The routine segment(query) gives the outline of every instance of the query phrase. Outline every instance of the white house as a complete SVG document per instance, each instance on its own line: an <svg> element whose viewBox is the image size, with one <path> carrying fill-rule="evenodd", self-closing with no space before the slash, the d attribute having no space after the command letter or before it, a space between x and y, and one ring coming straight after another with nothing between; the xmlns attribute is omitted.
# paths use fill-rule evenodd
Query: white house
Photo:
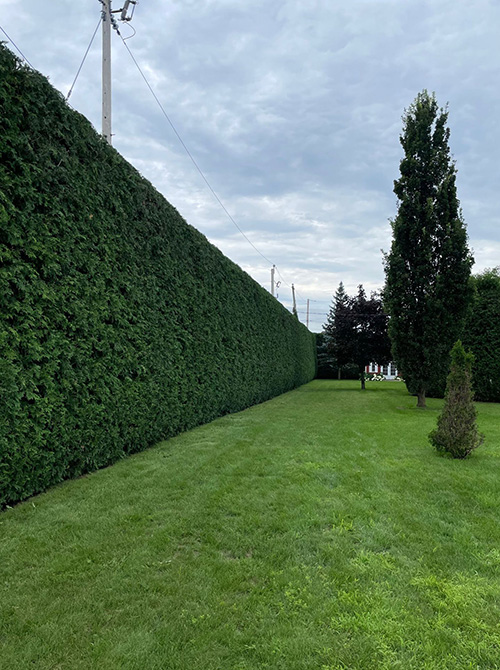
<svg viewBox="0 0 500 670"><path fill-rule="evenodd" d="M388 380L393 380L399 376L395 363L391 362L386 365L382 365L375 363L371 363L365 367L365 373L370 374L381 374Z"/></svg>

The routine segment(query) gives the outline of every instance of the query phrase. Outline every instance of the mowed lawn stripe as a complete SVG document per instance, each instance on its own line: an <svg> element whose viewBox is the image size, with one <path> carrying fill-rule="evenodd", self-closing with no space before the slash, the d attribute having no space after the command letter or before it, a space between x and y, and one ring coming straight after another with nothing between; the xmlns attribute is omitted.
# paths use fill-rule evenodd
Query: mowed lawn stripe
<svg viewBox="0 0 500 670"><path fill-rule="evenodd" d="M439 457L426 442L443 401L429 400L429 410L419 411L401 383L373 383L362 393L357 382L317 381L240 413L221 418L79 480L67 482L0 515L0 667L10 668L243 669L269 668L334 670L338 668L493 669L499 667L500 531L500 405L479 403L479 429L486 434L486 443L466 462Z"/></svg>

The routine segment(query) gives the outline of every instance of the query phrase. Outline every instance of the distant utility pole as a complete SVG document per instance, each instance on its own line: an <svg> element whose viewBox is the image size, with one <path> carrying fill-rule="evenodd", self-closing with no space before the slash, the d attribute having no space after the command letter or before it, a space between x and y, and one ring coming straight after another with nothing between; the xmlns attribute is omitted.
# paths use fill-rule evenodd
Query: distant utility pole
<svg viewBox="0 0 500 670"><path fill-rule="evenodd" d="M273 266L271 269L271 293L274 297L275 293L275 278L274 280L275 274L275 265L273 265Z"/></svg>
<svg viewBox="0 0 500 670"><path fill-rule="evenodd" d="M293 314L297 315L296 300L295 295L295 291L294 284L291 285L293 304Z"/></svg>
<svg viewBox="0 0 500 670"><path fill-rule="evenodd" d="M111 26L111 0L101 0L102 4L102 134L109 144L112 144L111 129Z"/></svg>
<svg viewBox="0 0 500 670"><path fill-rule="evenodd" d="M309 309L310 301L311 300L307 299L307 304L306 321L306 325L308 329L309 327Z"/></svg>
<svg viewBox="0 0 500 670"><path fill-rule="evenodd" d="M125 0L123 7L118 10L111 10L111 0L100 0L102 7L101 15L102 17L102 134L109 144L112 144L112 130L111 121L112 113L111 109L112 105L111 55L111 31L112 27L117 28L117 25L111 14L120 14L120 21L127 22L132 19L136 4L136 0ZM132 7L131 14L128 13L130 5Z"/></svg>

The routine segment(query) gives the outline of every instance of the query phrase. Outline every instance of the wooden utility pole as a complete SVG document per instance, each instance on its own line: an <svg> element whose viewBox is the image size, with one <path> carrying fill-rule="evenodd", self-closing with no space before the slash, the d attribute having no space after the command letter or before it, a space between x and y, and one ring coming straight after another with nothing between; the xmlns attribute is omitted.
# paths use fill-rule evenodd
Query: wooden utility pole
<svg viewBox="0 0 500 670"><path fill-rule="evenodd" d="M296 305L295 291L294 284L291 285L293 304L293 314L297 315L298 317Z"/></svg>
<svg viewBox="0 0 500 670"><path fill-rule="evenodd" d="M111 129L111 26L111 0L102 0L102 95L102 134L109 144L112 144Z"/></svg>
<svg viewBox="0 0 500 670"><path fill-rule="evenodd" d="M273 267L271 269L271 293L274 297L275 293L275 265L273 265Z"/></svg>
<svg viewBox="0 0 500 670"><path fill-rule="evenodd" d="M307 299L307 303L306 320L306 325L308 329L309 327L309 309L310 301L311 300Z"/></svg>

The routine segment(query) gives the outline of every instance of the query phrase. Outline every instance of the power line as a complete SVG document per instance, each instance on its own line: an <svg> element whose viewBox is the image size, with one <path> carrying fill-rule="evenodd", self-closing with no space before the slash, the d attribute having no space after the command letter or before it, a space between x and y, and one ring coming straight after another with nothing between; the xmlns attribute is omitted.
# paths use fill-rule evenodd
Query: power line
<svg viewBox="0 0 500 670"><path fill-rule="evenodd" d="M8 40L15 48L27 64L33 69L35 69L33 66L20 49L7 33L1 25L0 29L5 36L6 36Z"/></svg>
<svg viewBox="0 0 500 670"><path fill-rule="evenodd" d="M123 43L139 72L162 112L178 139L187 154L212 194L230 220L241 234L259 255L268 263L272 266L272 263L251 241L237 223L227 209L213 188L191 153L161 103L126 42L118 29L117 31Z"/></svg>
<svg viewBox="0 0 500 670"><path fill-rule="evenodd" d="M92 36L89 44L86 50L77 72L73 82L66 97L66 101L68 101L81 71L94 40L102 21L102 17L101 16Z"/></svg>
<svg viewBox="0 0 500 670"><path fill-rule="evenodd" d="M238 224L228 210L210 183L187 146L159 99L135 57L126 42L128 38L124 38L121 33L116 22L112 22L113 27L121 39L137 69L153 97L159 108L169 124L186 153L215 199L223 210L231 222L245 239L252 247L269 265L274 265L252 242ZM291 289L291 285L285 280L276 266L274 266L283 284Z"/></svg>
<svg viewBox="0 0 500 670"><path fill-rule="evenodd" d="M172 121L158 98L149 82L126 42L128 38L124 38L121 34L116 21L112 21L113 27L120 37L131 58L159 107L191 161L214 197L221 207L229 219L240 233L258 254L269 264L273 265L271 261L257 248L244 232L227 209L222 201L217 194L198 164L180 135ZM68 101L72 93L102 21L102 12L83 57L67 95L65 99ZM18 52L26 63L33 69L35 68L0 24L0 29L7 39L14 47ZM277 267L275 266L277 273L283 284L290 288L292 287L283 277ZM301 300L305 300L296 289L296 294ZM311 299L311 303L316 301Z"/></svg>
<svg viewBox="0 0 500 670"><path fill-rule="evenodd" d="M276 271L282 282L284 284L289 288L291 289L291 285L286 282L283 278L277 266L275 266Z"/></svg>
<svg viewBox="0 0 500 670"><path fill-rule="evenodd" d="M309 312L309 315L312 316L327 316L327 313L325 312ZM301 309L303 310L299 310L300 315L305 313L305 310Z"/></svg>

